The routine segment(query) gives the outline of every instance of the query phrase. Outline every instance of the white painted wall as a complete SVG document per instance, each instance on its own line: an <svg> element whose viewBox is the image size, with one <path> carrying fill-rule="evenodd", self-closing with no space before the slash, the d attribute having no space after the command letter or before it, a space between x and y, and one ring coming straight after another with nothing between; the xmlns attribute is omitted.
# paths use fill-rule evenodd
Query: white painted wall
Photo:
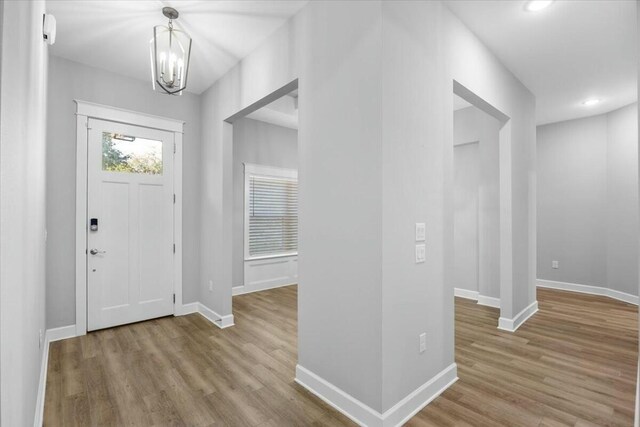
<svg viewBox="0 0 640 427"><path fill-rule="evenodd" d="M189 93L172 97L152 91L150 82L136 80L51 55L49 71L50 78L48 108L50 118L47 129L48 134L47 171L47 223L49 234L47 249L47 327L51 328L75 324L75 174L76 170L75 99L98 103L155 115L184 120L183 159L183 303L195 302L199 300L200 264L199 252L200 242L200 166L201 145L200 130L200 97Z"/></svg>
<svg viewBox="0 0 640 427"><path fill-rule="evenodd" d="M606 282L606 182L607 126L606 115L557 123L538 127L538 259L538 278L586 285L603 286ZM552 260L558 260L560 268L556 270L552 269Z"/></svg>
<svg viewBox="0 0 640 427"><path fill-rule="evenodd" d="M310 2L298 15L202 95L203 140L202 171L202 302L222 315L231 314L232 258L229 248L232 240L233 206L231 126L221 121L299 77L300 282L299 287L299 364L375 410L382 413L453 363L453 201L452 86L454 78L511 118L507 132L514 149L508 153L513 164L510 174L513 184L504 224L513 228L513 262L506 273L515 288L501 298L506 301L503 315L511 317L535 300L535 136L534 97L440 2ZM414 222L427 223L427 263L414 264ZM428 337L428 352L418 353L418 335L424 331ZM209 278L215 283L212 293L206 289Z"/></svg>
<svg viewBox="0 0 640 427"><path fill-rule="evenodd" d="M45 10L45 1L19 2L9 1L2 4L3 11L0 26L3 44L2 53L0 113L0 340L0 402L1 409L0 424L4 426L26 426L34 424L34 418L42 353L38 343L39 332L45 330L45 220L46 200L45 191L46 153L47 147L45 134L46 120L47 47L42 38L42 17Z"/></svg>
<svg viewBox="0 0 640 427"><path fill-rule="evenodd" d="M638 188L638 136L637 103L607 114L607 203L606 207L607 245L607 286L612 289L637 296L639 279L638 270L638 244L635 235L639 231Z"/></svg>
<svg viewBox="0 0 640 427"><path fill-rule="evenodd" d="M2 123L3 117L1 113L2 109L2 88L3 74L2 70L3 56L3 32L0 28L0 147L2 143ZM0 1L0 23L4 23L4 1ZM2 380L2 370L1 368L2 364L1 360L2 354L2 342L0 339L0 384ZM2 305L0 299L0 335L2 330ZM2 389L0 385L0 415L2 411ZM0 298L1 296L1 277L0 275ZM2 166L0 161L0 175L1 177ZM0 252L0 260L1 258L1 250ZM0 417L0 425L1 423L1 415ZM1 183L0 185L0 192L1 190Z"/></svg>
<svg viewBox="0 0 640 427"><path fill-rule="evenodd" d="M506 280L500 290L501 317L511 319L536 300L535 280L536 275L536 178L535 115L535 96L507 69L466 27L450 14L449 35L453 78L510 119L501 129L500 158L501 165L508 157L511 165L510 171L504 171L510 178L510 188L505 186L500 196L504 206L500 213L500 227L504 230L511 230L512 235L509 241L500 241L500 250L510 262L501 263L501 274Z"/></svg>
<svg viewBox="0 0 640 427"><path fill-rule="evenodd" d="M479 192L480 185L479 150L479 142L471 142L460 145L454 146L454 287L458 288L478 292L479 288Z"/></svg>
<svg viewBox="0 0 640 427"><path fill-rule="evenodd" d="M478 259L478 288L473 290L479 291L480 295L493 298L500 298L500 227L499 136L501 124L497 119L474 107L454 111L454 131L453 135L454 146L472 141L478 141L478 160L479 164L478 187ZM454 161L454 171L458 167ZM456 282L455 287L461 287Z"/></svg>
<svg viewBox="0 0 640 427"><path fill-rule="evenodd" d="M634 423L634 427L640 427L640 357L638 363L636 391L636 399ZM640 213L640 182L636 194L638 197L638 204L636 204ZM640 276L640 249L637 255L637 268ZM638 26L640 26L640 8L636 8L637 14L636 18ZM639 124L640 122L640 108L636 113L636 119ZM640 247L640 232L636 234L639 239L636 246ZM635 158L638 159L638 164L640 167L640 149L637 157ZM638 58L640 58L640 43L638 43ZM640 126L636 134L640 141ZM638 67L638 80L640 80L640 67ZM638 94L640 99L640 84L637 88ZM640 279L638 282L638 291L640 296ZM638 41L640 39L640 32L637 32ZM638 320L639 324L639 332L640 330L640 315ZM640 352L640 339L639 341L639 354ZM640 170L639 173L639 182L640 180Z"/></svg>
<svg viewBox="0 0 640 427"><path fill-rule="evenodd" d="M233 269L232 282L234 286L243 286L244 280L244 163L248 163L266 166L272 166L291 169L297 169L298 163L297 134L296 130L260 121L245 118L234 122L233 127Z"/></svg>
<svg viewBox="0 0 640 427"><path fill-rule="evenodd" d="M637 296L638 271L637 266L638 249L635 236L638 226L637 104L633 104L607 114L552 124L538 127L539 175L538 278L548 280L609 288ZM552 269L552 260L559 260L559 269Z"/></svg>

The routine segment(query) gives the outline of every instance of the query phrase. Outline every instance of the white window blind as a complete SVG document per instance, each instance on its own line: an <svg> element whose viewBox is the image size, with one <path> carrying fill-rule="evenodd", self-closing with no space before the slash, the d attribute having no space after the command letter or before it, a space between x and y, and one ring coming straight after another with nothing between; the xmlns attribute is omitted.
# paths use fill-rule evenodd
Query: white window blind
<svg viewBox="0 0 640 427"><path fill-rule="evenodd" d="M249 258L293 254L297 253L298 231L298 189L297 176L276 176L247 173L245 187L248 192L247 205L248 230L247 243Z"/></svg>

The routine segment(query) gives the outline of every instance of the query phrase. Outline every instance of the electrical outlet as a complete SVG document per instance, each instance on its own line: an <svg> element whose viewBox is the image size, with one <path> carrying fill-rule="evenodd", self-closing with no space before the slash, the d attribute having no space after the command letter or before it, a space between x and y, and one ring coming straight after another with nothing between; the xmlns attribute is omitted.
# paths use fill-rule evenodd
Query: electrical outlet
<svg viewBox="0 0 640 427"><path fill-rule="evenodd" d="M422 353L426 351L426 333L423 333L419 335L419 352Z"/></svg>
<svg viewBox="0 0 640 427"><path fill-rule="evenodd" d="M41 328L39 331L39 348L42 348L43 340L43 331Z"/></svg>
<svg viewBox="0 0 640 427"><path fill-rule="evenodd" d="M209 280L209 291L212 292L213 290L213 281L211 280Z"/></svg>
<svg viewBox="0 0 640 427"><path fill-rule="evenodd" d="M554 269L558 269L559 267L559 262L557 260L553 260L552 263L552 268Z"/></svg>

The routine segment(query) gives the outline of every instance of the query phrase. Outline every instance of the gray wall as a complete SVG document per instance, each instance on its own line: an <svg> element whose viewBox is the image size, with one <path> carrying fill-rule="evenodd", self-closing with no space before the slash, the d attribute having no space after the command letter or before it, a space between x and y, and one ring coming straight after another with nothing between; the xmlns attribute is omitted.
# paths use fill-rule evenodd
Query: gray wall
<svg viewBox="0 0 640 427"><path fill-rule="evenodd" d="M479 142L473 142L454 146L454 267L455 271L454 286L458 288L478 292L479 286L479 204L480 171L479 166Z"/></svg>
<svg viewBox="0 0 640 427"><path fill-rule="evenodd" d="M476 107L469 107L454 112L454 129L453 136L454 146L478 140L478 183L478 217L477 221L478 237L478 285L473 290L478 290L481 296L500 298L500 188L499 175L500 171L499 158L499 132L502 124L496 119ZM457 175L457 164L454 160L454 169ZM455 287L461 287L458 283L454 283Z"/></svg>
<svg viewBox="0 0 640 427"><path fill-rule="evenodd" d="M49 117L47 130L48 138L47 165L47 226L48 230L47 255L47 328L75 324L75 184L76 162L75 99L103 104L150 114L184 120L183 193L183 302L187 303L199 300L199 258L200 172L201 141L200 134L200 96L187 93L179 97L172 97L151 91L151 83L132 79L57 57L51 55L50 62L48 105Z"/></svg>
<svg viewBox="0 0 640 427"><path fill-rule="evenodd" d="M232 259L229 249L232 240L233 158L228 126L222 121L297 78L300 86L299 171L299 364L375 410L382 413L455 362L452 276L453 244L453 123L452 80L456 80L512 119L505 133L514 149L509 153L511 186L506 222L514 231L508 242L514 251L507 275L512 286L508 295L501 297L507 319L535 301L535 182L529 178L535 175L535 98L441 2L309 2L298 14L202 95L203 139L202 260L202 281L214 280L213 290L202 289L202 303L224 316L231 313ZM428 261L415 265L414 223L426 222ZM427 333L427 352L417 352L419 333ZM469 58L474 58L474 67L469 67Z"/></svg>
<svg viewBox="0 0 640 427"><path fill-rule="evenodd" d="M0 353L0 402L1 409L0 422L2 426L33 426L42 356L44 347L39 345L39 334L45 331L45 227L46 205L45 187L46 175L46 125L47 46L42 39L42 18L46 5L41 1L27 2L7 1L2 4L3 12L0 27L3 43L2 54L0 113Z"/></svg>
<svg viewBox="0 0 640 427"><path fill-rule="evenodd" d="M638 244L636 236L639 230L638 189L638 136L637 103L608 114L607 138L607 209L606 213L607 235L607 286L612 289L638 296Z"/></svg>
<svg viewBox="0 0 640 427"><path fill-rule="evenodd" d="M232 282L234 286L244 285L244 163L248 163L293 169L297 169L298 162L297 135L297 130L283 127L261 121L244 118L233 123L233 256L233 270Z"/></svg>
<svg viewBox="0 0 640 427"><path fill-rule="evenodd" d="M638 294L637 240L638 222L637 103L607 114L546 125L538 127L538 279L549 280L610 288L634 295ZM559 269L552 269L552 260L559 261Z"/></svg>

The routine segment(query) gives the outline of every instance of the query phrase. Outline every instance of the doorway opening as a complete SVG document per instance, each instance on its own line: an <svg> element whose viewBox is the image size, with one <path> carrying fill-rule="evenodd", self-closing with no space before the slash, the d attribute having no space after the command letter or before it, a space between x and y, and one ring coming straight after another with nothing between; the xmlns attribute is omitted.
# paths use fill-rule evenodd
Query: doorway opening
<svg viewBox="0 0 640 427"><path fill-rule="evenodd" d="M498 149L500 122L491 116L454 94L454 123L453 140L454 178L454 278L456 296L476 300L478 304L500 309L500 234L499 153Z"/></svg>
<svg viewBox="0 0 640 427"><path fill-rule="evenodd" d="M509 242L511 238L510 218L505 215L508 199L506 190L510 188L509 125L508 118L463 86L454 81L453 100L453 218L454 234L452 276L455 296L471 300L480 305L497 308L499 312L498 327L503 328L502 317L511 318L511 284L508 273L511 261Z"/></svg>
<svg viewBox="0 0 640 427"><path fill-rule="evenodd" d="M297 283L298 220L297 216L298 196L298 140L297 88L242 118L235 120L233 124L233 264L232 274L233 295L247 294Z"/></svg>
<svg viewBox="0 0 640 427"><path fill-rule="evenodd" d="M298 216L298 82L295 80L226 120L226 142L232 144L232 254L231 258L232 308L236 325L246 320L269 330L275 341L293 353L286 356L296 360L297 353Z"/></svg>

